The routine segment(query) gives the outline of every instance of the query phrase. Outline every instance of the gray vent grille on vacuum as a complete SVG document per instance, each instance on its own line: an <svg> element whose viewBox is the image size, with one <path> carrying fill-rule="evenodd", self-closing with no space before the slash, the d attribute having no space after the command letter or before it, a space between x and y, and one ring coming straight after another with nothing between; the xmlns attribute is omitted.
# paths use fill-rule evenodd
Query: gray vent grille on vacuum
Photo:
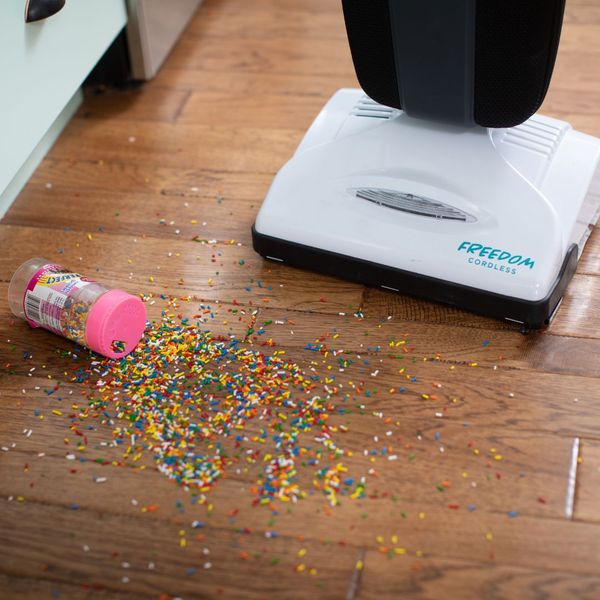
<svg viewBox="0 0 600 600"><path fill-rule="evenodd" d="M423 197L401 192L376 188L360 188L355 190L355 195L360 198L376 204L411 214L433 218L465 222L474 222L476 219L470 215L452 206Z"/></svg>
<svg viewBox="0 0 600 600"><path fill-rule="evenodd" d="M354 116L361 117L383 119L390 119L397 115L400 111L380 104L365 95L361 99L355 106L352 113Z"/></svg>

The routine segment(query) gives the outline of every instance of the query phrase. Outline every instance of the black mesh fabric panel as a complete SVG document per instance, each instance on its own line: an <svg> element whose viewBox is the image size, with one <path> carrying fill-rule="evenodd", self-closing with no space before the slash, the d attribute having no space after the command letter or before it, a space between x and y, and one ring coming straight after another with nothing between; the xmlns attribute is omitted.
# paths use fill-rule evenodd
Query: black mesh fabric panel
<svg viewBox="0 0 600 600"><path fill-rule="evenodd" d="M396 108L401 108L400 104L399 89L396 72L394 51L391 32L388 0L343 0L343 7L347 31L354 64L357 76L362 87L366 94L379 103Z"/></svg>
<svg viewBox="0 0 600 600"><path fill-rule="evenodd" d="M555 62L563 19L565 0L478 0L476 20L475 87L475 121L480 125L488 127L510 127L522 123L537 111L545 98Z"/></svg>

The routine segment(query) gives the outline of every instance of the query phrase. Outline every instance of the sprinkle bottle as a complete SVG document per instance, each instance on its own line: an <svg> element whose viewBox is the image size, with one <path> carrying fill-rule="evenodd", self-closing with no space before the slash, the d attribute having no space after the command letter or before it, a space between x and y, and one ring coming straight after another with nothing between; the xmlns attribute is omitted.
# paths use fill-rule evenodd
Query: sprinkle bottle
<svg viewBox="0 0 600 600"><path fill-rule="evenodd" d="M71 340L109 358L118 359L130 353L138 344L144 332L146 323L146 309L140 298L118 289L112 289L42 258L34 258L25 262L16 270L9 284L8 299L10 308L14 315L25 320L34 328L41 327Z"/></svg>

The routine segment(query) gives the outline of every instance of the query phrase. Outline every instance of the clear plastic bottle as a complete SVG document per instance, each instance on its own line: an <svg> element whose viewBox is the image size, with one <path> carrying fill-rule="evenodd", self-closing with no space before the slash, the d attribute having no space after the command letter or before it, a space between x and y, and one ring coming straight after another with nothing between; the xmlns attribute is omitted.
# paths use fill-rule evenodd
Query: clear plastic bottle
<svg viewBox="0 0 600 600"><path fill-rule="evenodd" d="M140 298L117 289L111 289L42 258L34 258L25 262L16 270L9 284L8 299L10 308L14 315L25 320L34 328L41 327L72 340L110 358L121 358L133 350L139 342L144 332L146 321L146 309Z"/></svg>

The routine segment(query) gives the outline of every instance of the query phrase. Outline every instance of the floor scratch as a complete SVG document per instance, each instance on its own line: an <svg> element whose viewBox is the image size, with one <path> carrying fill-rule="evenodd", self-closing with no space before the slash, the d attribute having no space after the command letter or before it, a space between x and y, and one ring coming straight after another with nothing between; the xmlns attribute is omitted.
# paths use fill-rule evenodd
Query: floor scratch
<svg viewBox="0 0 600 600"><path fill-rule="evenodd" d="M578 437L573 440L570 466L569 470L565 504L565 516L569 519L573 518L577 473L579 461L580 443L580 438Z"/></svg>
<svg viewBox="0 0 600 600"><path fill-rule="evenodd" d="M364 567L364 561L366 554L366 550L363 548L358 551L356 566L353 572L348 588L346 596L346 600L354 600L356 599L360 584Z"/></svg>

